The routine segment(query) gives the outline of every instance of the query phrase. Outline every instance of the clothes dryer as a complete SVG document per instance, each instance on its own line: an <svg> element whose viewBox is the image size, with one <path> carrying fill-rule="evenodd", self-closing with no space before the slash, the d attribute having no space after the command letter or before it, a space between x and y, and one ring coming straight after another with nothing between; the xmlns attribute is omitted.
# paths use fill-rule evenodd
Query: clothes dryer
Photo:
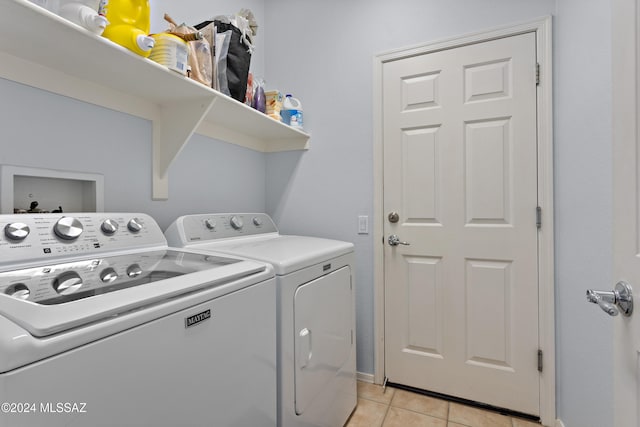
<svg viewBox="0 0 640 427"><path fill-rule="evenodd" d="M265 214L202 214L179 217L166 231L165 235L170 245L202 251L209 250L266 262L273 266L276 274L277 314L278 425L282 427L342 427L357 404L355 326L355 309L353 272L354 256L352 243L313 237L281 235L270 217Z"/></svg>

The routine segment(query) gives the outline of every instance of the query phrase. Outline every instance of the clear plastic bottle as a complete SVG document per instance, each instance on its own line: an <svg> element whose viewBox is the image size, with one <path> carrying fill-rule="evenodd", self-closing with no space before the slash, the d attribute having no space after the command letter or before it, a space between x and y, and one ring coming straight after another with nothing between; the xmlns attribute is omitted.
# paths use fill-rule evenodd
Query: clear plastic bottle
<svg viewBox="0 0 640 427"><path fill-rule="evenodd" d="M253 103L254 91L253 74L249 71L247 85L247 89L245 97L245 104L252 107Z"/></svg>
<svg viewBox="0 0 640 427"><path fill-rule="evenodd" d="M107 24L107 19L99 14L99 8L100 0L30 0L31 2L52 12L98 35L102 34Z"/></svg>
<svg viewBox="0 0 640 427"><path fill-rule="evenodd" d="M264 88L264 81L261 79L257 79L256 83L257 85L254 96L252 106L257 110L263 113L267 112L266 111L266 100Z"/></svg>
<svg viewBox="0 0 640 427"><path fill-rule="evenodd" d="M103 33L108 22L106 18L99 13L100 0L84 0L80 1L76 0L60 0L58 14L62 17L81 26L94 33L100 35Z"/></svg>

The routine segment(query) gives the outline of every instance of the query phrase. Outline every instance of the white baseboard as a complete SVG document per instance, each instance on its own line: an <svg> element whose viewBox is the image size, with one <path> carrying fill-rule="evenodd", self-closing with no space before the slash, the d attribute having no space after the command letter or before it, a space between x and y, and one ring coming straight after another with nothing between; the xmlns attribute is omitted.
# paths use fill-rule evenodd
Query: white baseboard
<svg viewBox="0 0 640 427"><path fill-rule="evenodd" d="M374 384L374 375L372 374L357 372L357 380L360 381Z"/></svg>
<svg viewBox="0 0 640 427"><path fill-rule="evenodd" d="M564 423L561 420L557 419L555 423L555 427L565 427Z"/></svg>

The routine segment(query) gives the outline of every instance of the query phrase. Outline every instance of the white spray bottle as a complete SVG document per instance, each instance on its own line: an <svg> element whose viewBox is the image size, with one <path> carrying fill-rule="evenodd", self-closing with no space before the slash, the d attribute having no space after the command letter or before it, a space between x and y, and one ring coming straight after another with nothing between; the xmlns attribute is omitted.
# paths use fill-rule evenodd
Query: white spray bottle
<svg viewBox="0 0 640 427"><path fill-rule="evenodd" d="M58 14L62 17L81 26L98 35L102 34L105 28L108 23L106 18L98 12L100 8L101 0L59 0L59 5Z"/></svg>

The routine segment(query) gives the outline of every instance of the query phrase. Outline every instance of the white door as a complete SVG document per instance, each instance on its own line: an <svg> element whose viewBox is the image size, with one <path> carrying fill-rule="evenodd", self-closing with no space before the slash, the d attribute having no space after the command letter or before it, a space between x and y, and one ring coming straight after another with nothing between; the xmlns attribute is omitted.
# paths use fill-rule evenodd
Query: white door
<svg viewBox="0 0 640 427"><path fill-rule="evenodd" d="M295 364L295 407L296 415L303 415L309 408L323 411L319 419L329 420L333 416L338 418L325 424L344 422L346 414L325 414L326 407L319 407L318 402L323 398L322 394L327 390L327 384L338 381L342 375L349 382L349 371L353 369L349 364L353 359L354 346L352 325L353 311L353 298L350 267L345 267L300 286L296 290L293 302L294 306L295 350L294 358ZM327 307L331 307L331 314L327 313ZM354 397L351 408L355 406L355 395ZM337 396L329 396L331 400Z"/></svg>
<svg viewBox="0 0 640 427"><path fill-rule="evenodd" d="M640 291L640 183L638 117L639 88L637 83L639 50L637 27L640 7L637 0L614 0L613 6L613 183L614 207L613 211L614 249L614 277L610 287L622 279L631 285L637 297ZM637 307L640 301L636 296L636 311L629 317L620 315L612 319L614 326L614 377L615 427L640 427L640 419L638 415L639 401L638 389L639 385L640 365L638 354L640 347L640 316ZM607 315L598 312L593 315Z"/></svg>
<svg viewBox="0 0 640 427"><path fill-rule="evenodd" d="M383 69L383 96L384 204L385 215L397 212L398 222L385 218L385 372L389 381L536 415L540 414L538 358L538 287L537 232L536 38L533 32L387 62ZM397 235L403 244L392 246L387 243L389 235Z"/></svg>

